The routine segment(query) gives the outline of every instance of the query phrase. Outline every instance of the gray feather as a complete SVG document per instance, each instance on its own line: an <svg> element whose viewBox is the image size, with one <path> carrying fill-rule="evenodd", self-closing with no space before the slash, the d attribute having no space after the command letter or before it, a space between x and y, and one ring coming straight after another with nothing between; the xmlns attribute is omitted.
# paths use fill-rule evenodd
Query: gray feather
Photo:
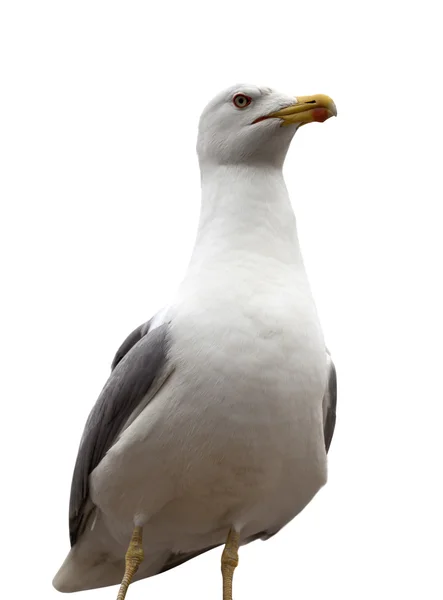
<svg viewBox="0 0 443 600"><path fill-rule="evenodd" d="M143 329L149 322L130 334L117 353L113 363L114 368L108 380L88 418L80 445L72 481L69 513L71 546L75 544L85 525L89 514L86 508L89 492L89 475L97 466L115 441L121 430L133 412L146 395L156 379L160 376L166 362L168 325L164 324L143 335Z"/></svg>
<svg viewBox="0 0 443 600"><path fill-rule="evenodd" d="M111 367L112 371L127 353L136 343L140 341L142 337L148 333L149 329L152 319L138 327L133 331L129 335L121 345L117 351L115 355Z"/></svg>
<svg viewBox="0 0 443 600"><path fill-rule="evenodd" d="M164 564L160 569L157 574L163 573L176 567L196 557L223 544L215 544L195 551L184 553L171 553L168 557ZM278 532L269 533L263 531L250 536L241 542L243 546L259 539L267 540Z"/></svg>
<svg viewBox="0 0 443 600"><path fill-rule="evenodd" d="M328 352L329 366L329 373L328 384L323 403L324 419L324 435L326 451L329 451L335 428L336 420L337 394L337 379L335 366Z"/></svg>
<svg viewBox="0 0 443 600"><path fill-rule="evenodd" d="M217 544L195 551L184 553L171 553L163 565L156 574L160 574L179 566L192 559L198 556L219 546L221 544Z"/></svg>

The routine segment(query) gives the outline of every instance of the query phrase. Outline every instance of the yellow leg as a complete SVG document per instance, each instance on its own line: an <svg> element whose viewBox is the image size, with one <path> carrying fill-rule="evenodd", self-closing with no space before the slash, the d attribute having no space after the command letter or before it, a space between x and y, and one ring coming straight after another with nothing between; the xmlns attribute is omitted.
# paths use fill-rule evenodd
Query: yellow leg
<svg viewBox="0 0 443 600"><path fill-rule="evenodd" d="M142 527L137 526L134 530L132 536L125 558L125 563L126 563L124 576L118 593L117 600L124 600L129 586L133 577L137 571L139 566L143 560L144 556L142 541Z"/></svg>
<svg viewBox="0 0 443 600"><path fill-rule="evenodd" d="M232 591L233 573L238 564L239 533L232 529L229 532L225 547L222 554L221 566L223 579L223 600L232 600Z"/></svg>

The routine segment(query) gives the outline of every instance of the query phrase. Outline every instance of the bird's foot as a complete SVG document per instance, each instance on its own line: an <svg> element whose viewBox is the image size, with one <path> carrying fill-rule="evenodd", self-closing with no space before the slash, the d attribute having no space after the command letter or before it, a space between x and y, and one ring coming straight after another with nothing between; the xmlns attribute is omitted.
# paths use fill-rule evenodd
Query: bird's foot
<svg viewBox="0 0 443 600"><path fill-rule="evenodd" d="M142 542L142 527L137 526L134 530L132 536L125 558L125 573L118 593L117 600L124 600L128 588L144 557L144 554Z"/></svg>
<svg viewBox="0 0 443 600"><path fill-rule="evenodd" d="M234 571L238 564L239 533L238 533L232 528L229 533L225 547L222 554L221 566L223 581L223 600L232 600L232 584Z"/></svg>

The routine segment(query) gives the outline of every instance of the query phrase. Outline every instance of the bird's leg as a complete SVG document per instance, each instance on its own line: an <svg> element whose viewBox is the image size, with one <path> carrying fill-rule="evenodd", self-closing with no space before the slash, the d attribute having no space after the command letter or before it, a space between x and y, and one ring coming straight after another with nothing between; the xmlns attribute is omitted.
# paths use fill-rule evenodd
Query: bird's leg
<svg viewBox="0 0 443 600"><path fill-rule="evenodd" d="M223 581L223 600L232 600L232 584L234 571L238 564L239 533L232 529L229 532L227 540L222 555L221 566Z"/></svg>
<svg viewBox="0 0 443 600"><path fill-rule="evenodd" d="M125 558L125 571L118 595L116 600L124 600L129 586L133 577L137 571L139 566L143 560L144 554L142 543L142 527L136 526L134 529L132 536Z"/></svg>

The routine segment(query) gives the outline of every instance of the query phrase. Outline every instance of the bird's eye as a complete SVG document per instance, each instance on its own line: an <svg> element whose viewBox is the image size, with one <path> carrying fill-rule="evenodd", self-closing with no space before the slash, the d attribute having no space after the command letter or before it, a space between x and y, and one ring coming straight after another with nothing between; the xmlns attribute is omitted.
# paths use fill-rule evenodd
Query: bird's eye
<svg viewBox="0 0 443 600"><path fill-rule="evenodd" d="M233 104L238 108L244 108L248 106L252 101L252 98L244 94L239 93L234 96L233 100Z"/></svg>

